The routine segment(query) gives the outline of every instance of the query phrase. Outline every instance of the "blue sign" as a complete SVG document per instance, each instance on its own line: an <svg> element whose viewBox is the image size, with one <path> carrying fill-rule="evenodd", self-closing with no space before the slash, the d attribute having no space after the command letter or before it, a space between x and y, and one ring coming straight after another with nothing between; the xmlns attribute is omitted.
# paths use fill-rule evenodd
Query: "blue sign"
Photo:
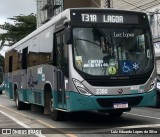
<svg viewBox="0 0 160 137"><path fill-rule="evenodd" d="M122 73L131 73L133 70L133 63L129 61L120 61L120 69Z"/></svg>

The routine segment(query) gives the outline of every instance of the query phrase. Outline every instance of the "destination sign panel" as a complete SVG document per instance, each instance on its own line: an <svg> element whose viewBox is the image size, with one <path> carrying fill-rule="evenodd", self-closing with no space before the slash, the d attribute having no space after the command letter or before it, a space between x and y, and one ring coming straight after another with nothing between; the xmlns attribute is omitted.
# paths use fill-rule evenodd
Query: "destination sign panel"
<svg viewBox="0 0 160 137"><path fill-rule="evenodd" d="M72 12L71 13L71 21L73 22L77 22L92 23L110 23L125 24L138 24L139 22L139 20L138 15L128 14L111 13L107 13L103 12L104 13L92 13L82 12L74 11Z"/></svg>
<svg viewBox="0 0 160 137"><path fill-rule="evenodd" d="M101 17L101 22L114 23L123 23L124 21L124 17L119 15L104 15L104 13ZM92 14L81 14L81 18L82 22L98 22L98 19L100 15Z"/></svg>

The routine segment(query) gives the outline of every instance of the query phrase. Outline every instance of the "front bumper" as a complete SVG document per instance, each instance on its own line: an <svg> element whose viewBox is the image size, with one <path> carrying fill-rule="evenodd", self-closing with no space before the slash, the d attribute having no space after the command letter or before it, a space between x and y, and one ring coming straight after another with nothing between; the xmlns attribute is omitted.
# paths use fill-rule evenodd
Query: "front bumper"
<svg viewBox="0 0 160 137"><path fill-rule="evenodd" d="M106 110L110 111L111 110L115 110L113 107L113 103L120 103L127 102L128 104L128 108L139 107L156 106L156 90L153 90L153 91L141 94L124 95L108 96L88 96L82 95L78 93L74 92L68 92L69 97L67 103L67 111L71 112L73 111L77 111L94 110Z"/></svg>

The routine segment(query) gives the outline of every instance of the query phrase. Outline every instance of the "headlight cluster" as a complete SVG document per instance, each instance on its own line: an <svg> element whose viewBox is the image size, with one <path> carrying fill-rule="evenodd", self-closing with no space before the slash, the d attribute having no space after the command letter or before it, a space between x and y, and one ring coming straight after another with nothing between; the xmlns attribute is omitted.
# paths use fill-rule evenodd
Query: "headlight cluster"
<svg viewBox="0 0 160 137"><path fill-rule="evenodd" d="M84 95L88 95L88 96L92 95L88 89L78 80L77 79L73 79L73 82L75 86L79 93L83 94Z"/></svg>

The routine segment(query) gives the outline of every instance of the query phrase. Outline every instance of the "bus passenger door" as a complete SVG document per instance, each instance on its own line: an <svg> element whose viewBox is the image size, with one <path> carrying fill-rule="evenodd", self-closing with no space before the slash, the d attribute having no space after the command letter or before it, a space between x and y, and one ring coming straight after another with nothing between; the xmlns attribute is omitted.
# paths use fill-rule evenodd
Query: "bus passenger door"
<svg viewBox="0 0 160 137"><path fill-rule="evenodd" d="M63 36L64 36L63 32L60 32L56 34L55 45L56 43L55 47L56 45L56 58L57 74L57 98L58 108L65 109L66 109L66 105L65 92L64 83L65 85L64 80L65 80L64 71L64 51Z"/></svg>

